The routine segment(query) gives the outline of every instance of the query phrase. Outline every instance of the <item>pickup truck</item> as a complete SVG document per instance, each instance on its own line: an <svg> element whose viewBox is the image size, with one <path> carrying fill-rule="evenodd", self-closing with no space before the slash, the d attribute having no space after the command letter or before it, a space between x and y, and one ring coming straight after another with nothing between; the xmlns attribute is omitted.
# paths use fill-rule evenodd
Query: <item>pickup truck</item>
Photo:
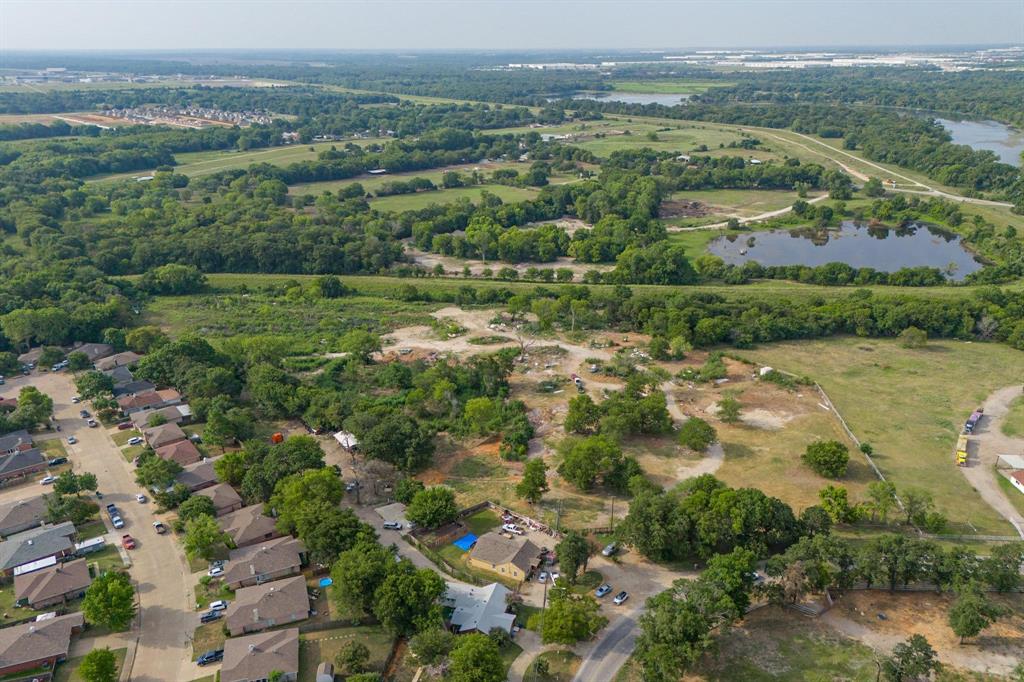
<svg viewBox="0 0 1024 682"><path fill-rule="evenodd" d="M114 503L108 503L105 507L109 517L117 516L119 515L119 511Z"/></svg>
<svg viewBox="0 0 1024 682"><path fill-rule="evenodd" d="M123 547L127 550L131 550L136 548L136 543L134 539L130 534L126 534L122 536L121 542Z"/></svg>

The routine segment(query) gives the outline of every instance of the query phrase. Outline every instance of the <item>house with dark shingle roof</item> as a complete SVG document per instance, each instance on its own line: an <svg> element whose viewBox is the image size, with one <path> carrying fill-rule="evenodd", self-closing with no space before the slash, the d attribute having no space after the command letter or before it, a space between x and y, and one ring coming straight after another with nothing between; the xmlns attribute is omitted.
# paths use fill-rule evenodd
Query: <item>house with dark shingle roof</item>
<svg viewBox="0 0 1024 682"><path fill-rule="evenodd" d="M117 399L118 406L124 415L131 415L138 412L156 410L181 403L181 396L179 392L173 389L164 389L158 390L154 389L139 393L123 395Z"/></svg>
<svg viewBox="0 0 1024 682"><path fill-rule="evenodd" d="M533 542L521 537L510 538L490 531L479 538L470 553L468 560L472 566L503 575L519 581L525 580L529 574L539 563L540 550Z"/></svg>
<svg viewBox="0 0 1024 682"><path fill-rule="evenodd" d="M58 557L71 554L74 550L74 538L76 531L74 525L68 521L60 524L43 526L12 535L0 543L0 572L10 575L16 567L48 557Z"/></svg>
<svg viewBox="0 0 1024 682"><path fill-rule="evenodd" d="M115 351L112 345L101 343L83 343L72 348L70 352L79 352L84 353L90 362L94 363L98 360L111 356Z"/></svg>
<svg viewBox="0 0 1024 682"><path fill-rule="evenodd" d="M47 510L47 504L44 495L8 502L0 505L0 536L6 537L41 525L45 519Z"/></svg>
<svg viewBox="0 0 1024 682"><path fill-rule="evenodd" d="M237 636L303 620L309 617L310 605L305 576L299 576L239 589L225 612L225 627L232 636Z"/></svg>
<svg viewBox="0 0 1024 682"><path fill-rule="evenodd" d="M176 424L164 424L159 426L148 428L142 431L143 437L148 445L155 450L161 447L187 439L187 434Z"/></svg>
<svg viewBox="0 0 1024 682"><path fill-rule="evenodd" d="M162 418L164 423L186 424L191 421L192 413L189 404L176 404L151 410L144 410L135 412L131 414L131 420L135 428L140 430L148 427L149 421L155 414Z"/></svg>
<svg viewBox="0 0 1024 682"><path fill-rule="evenodd" d="M298 574L301 569L305 547L301 541L290 536L285 536L257 544L232 550L224 567L223 581L226 586L232 589L263 583Z"/></svg>
<svg viewBox="0 0 1024 682"><path fill-rule="evenodd" d="M126 351L98 360L95 364L96 369L102 371L111 370L121 366L132 366L138 363L141 358L139 354L130 351Z"/></svg>
<svg viewBox="0 0 1024 682"><path fill-rule="evenodd" d="M202 460L202 454L194 444L188 440L181 440L170 444L155 448L155 453L163 459L174 461L183 467L194 464Z"/></svg>
<svg viewBox="0 0 1024 682"><path fill-rule="evenodd" d="M211 487L200 490L195 494L211 498L217 517L239 510L243 505L243 501L233 487L225 483L220 483Z"/></svg>
<svg viewBox="0 0 1024 682"><path fill-rule="evenodd" d="M74 561L63 563L36 571L15 576L14 581L14 590L17 601L28 604L32 608L38 610L54 605L65 603L83 596L92 581L86 559L79 559Z"/></svg>
<svg viewBox="0 0 1024 682"><path fill-rule="evenodd" d="M9 454L0 455L0 481L7 481L32 475L46 470L48 463L46 456L39 449L33 448L25 450L19 450Z"/></svg>
<svg viewBox="0 0 1024 682"><path fill-rule="evenodd" d="M297 679L299 663L299 632L297 628L282 629L240 637L227 639L224 646L224 653L220 676L221 682L265 682L273 671L282 672L284 682L293 682Z"/></svg>
<svg viewBox="0 0 1024 682"><path fill-rule="evenodd" d="M25 450L33 448L34 442L27 430L20 430L0 435L0 455L7 454L11 454L20 450Z"/></svg>
<svg viewBox="0 0 1024 682"><path fill-rule="evenodd" d="M263 513L263 504L257 504L244 507L221 517L218 521L221 528L231 536L236 547L244 547L273 539L280 536L276 528L276 520Z"/></svg>
<svg viewBox="0 0 1024 682"><path fill-rule="evenodd" d="M213 465L213 459L205 459L198 462L183 466L183 470L175 477L175 482L184 485L193 493L217 484L218 480L215 473Z"/></svg>
<svg viewBox="0 0 1024 682"><path fill-rule="evenodd" d="M52 670L56 663L66 660L70 647L72 635L80 633L84 626L84 617L82 613L73 613L68 615L34 621L16 626L0 628L0 676L46 667ZM297 636L296 638L296 657L297 655Z"/></svg>

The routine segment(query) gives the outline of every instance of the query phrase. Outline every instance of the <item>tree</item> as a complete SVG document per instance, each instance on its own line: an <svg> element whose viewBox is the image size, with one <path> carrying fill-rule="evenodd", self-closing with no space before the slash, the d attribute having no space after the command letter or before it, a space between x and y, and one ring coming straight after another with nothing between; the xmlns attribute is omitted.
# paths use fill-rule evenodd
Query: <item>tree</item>
<svg viewBox="0 0 1024 682"><path fill-rule="evenodd" d="M448 669L445 678L451 682L503 682L506 678L505 666L498 645L486 635L479 633L470 633L459 638L450 654Z"/></svg>
<svg viewBox="0 0 1024 682"><path fill-rule="evenodd" d="M396 563L394 551L370 539L357 541L352 548L342 552L331 568L331 577L333 582L332 597L340 607L349 608L354 605L367 612L372 609L375 593Z"/></svg>
<svg viewBox="0 0 1024 682"><path fill-rule="evenodd" d="M411 472L420 469L429 462L434 452L433 431L425 425L421 425L415 419L396 411L374 420L374 425L365 430L353 429L359 437L361 451L368 458L381 460L390 463L404 471Z"/></svg>
<svg viewBox="0 0 1024 682"><path fill-rule="evenodd" d="M495 430L499 416L499 412L494 399L487 397L477 397L466 402L463 411L463 419L469 432L476 435L485 435Z"/></svg>
<svg viewBox="0 0 1024 682"><path fill-rule="evenodd" d="M423 482L407 476L400 479L395 486L395 497L396 501L408 505L417 493L425 489Z"/></svg>
<svg viewBox="0 0 1024 682"><path fill-rule="evenodd" d="M602 434L575 440L567 440L562 447L564 453L562 462L557 469L559 474L581 490L590 490L599 478L609 476L621 466L623 459L620 446Z"/></svg>
<svg viewBox="0 0 1024 682"><path fill-rule="evenodd" d="M111 571L98 576L87 589L83 600L81 609L87 621L92 624L105 626L115 631L123 631L129 627L136 614L135 594L130 577L126 573Z"/></svg>
<svg viewBox="0 0 1024 682"><path fill-rule="evenodd" d="M717 440L717 434L714 428L708 422L696 417L691 417L680 427L679 434L679 441L682 445L698 452L704 452L711 444Z"/></svg>
<svg viewBox="0 0 1024 682"><path fill-rule="evenodd" d="M546 477L547 467L542 458L535 458L526 463L523 470L523 478L516 486L516 495L526 500L535 506L549 489Z"/></svg>
<svg viewBox="0 0 1024 682"><path fill-rule="evenodd" d="M433 665L448 656L454 645L455 639L453 634L441 628L434 628L425 630L412 637L409 643L411 649L421 663L425 665Z"/></svg>
<svg viewBox="0 0 1024 682"><path fill-rule="evenodd" d="M128 348L138 353L149 353L165 343L169 340L166 334L159 327L153 326L141 326L129 330L125 335L124 343Z"/></svg>
<svg viewBox="0 0 1024 682"><path fill-rule="evenodd" d="M715 585L717 589L723 590L737 610L741 613L745 612L750 603L750 592L753 585L753 575L756 557L752 551L742 547L737 547L727 554L718 554L710 559L705 570L701 575L701 579Z"/></svg>
<svg viewBox="0 0 1024 682"><path fill-rule="evenodd" d="M910 326L903 330L899 335L899 342L902 347L910 349L918 349L926 346L928 337L927 332L916 327Z"/></svg>
<svg viewBox="0 0 1024 682"><path fill-rule="evenodd" d="M783 599L788 603L793 604L800 602L809 590L810 586L808 577L803 562L798 560L786 566L778 582L779 586L781 587Z"/></svg>
<svg viewBox="0 0 1024 682"><path fill-rule="evenodd" d="M370 361L374 353L381 350L381 341L379 336L364 329L353 329L346 333L338 342L338 346L341 351L350 353L365 363Z"/></svg>
<svg viewBox="0 0 1024 682"><path fill-rule="evenodd" d="M215 548L219 545L226 544L230 538L220 527L212 516L202 515L189 521L185 525L185 531L182 543L187 555L191 558L199 557L208 560L212 558Z"/></svg>
<svg viewBox="0 0 1024 682"><path fill-rule="evenodd" d="M376 540L376 534L372 527L360 520L351 508L340 509L335 505L321 501L315 504L310 504L296 524L297 535L302 539L308 551L311 562L325 565L329 565L343 552L351 548L361 540Z"/></svg>
<svg viewBox="0 0 1024 682"><path fill-rule="evenodd" d="M84 657L78 667L78 675L86 682L116 682L118 675L116 655L107 647L90 650Z"/></svg>
<svg viewBox="0 0 1024 682"><path fill-rule="evenodd" d="M248 468L247 459L244 450L240 451L231 451L214 460L213 467L218 480L234 486L240 485Z"/></svg>
<svg viewBox="0 0 1024 682"><path fill-rule="evenodd" d="M93 365L89 360L88 356L84 353L79 351L71 352L67 357L68 367L71 371L81 371L89 368Z"/></svg>
<svg viewBox="0 0 1024 682"><path fill-rule="evenodd" d="M438 601L445 590L445 583L442 577L433 570L425 569L416 570L407 559L397 563L374 594L373 613L385 628L394 635L406 637L424 629L433 628L441 622L441 613Z"/></svg>
<svg viewBox="0 0 1024 682"><path fill-rule="evenodd" d="M593 547L583 535L570 530L556 546L555 550L565 579L570 584L575 584L580 571L586 571L589 558L593 551Z"/></svg>
<svg viewBox="0 0 1024 682"><path fill-rule="evenodd" d="M357 674L363 672L370 657L370 652L367 646L361 642L355 640L351 640L342 646L334 660L335 665L341 673L347 676Z"/></svg>
<svg viewBox="0 0 1024 682"><path fill-rule="evenodd" d="M807 534L812 536L829 533L833 522L831 517L822 506L814 505L802 510L799 519L804 526Z"/></svg>
<svg viewBox="0 0 1024 682"><path fill-rule="evenodd" d="M740 421L741 405L738 400L732 397L726 397L718 402L718 411L717 415L722 422L730 424Z"/></svg>
<svg viewBox="0 0 1024 682"><path fill-rule="evenodd" d="M182 472L182 467L175 461L159 457L152 450L146 450L139 457L134 480L141 486L158 490L163 490L172 485L177 475Z"/></svg>
<svg viewBox="0 0 1024 682"><path fill-rule="evenodd" d="M275 490L269 501L270 508L277 512L277 529L284 534L294 533L299 526L310 523L309 515L319 509L320 505L338 506L344 494L343 482L330 468L304 470L280 480L275 487Z"/></svg>
<svg viewBox="0 0 1024 682"><path fill-rule="evenodd" d="M565 581L560 578L550 592L549 605L543 615L543 623L541 629L541 636L544 643L574 644L579 641L590 639L607 623L607 619L600 614L600 607L597 601L590 593L580 594L572 592Z"/></svg>
<svg viewBox="0 0 1024 682"><path fill-rule="evenodd" d="M982 562L981 570L985 583L1000 592L1008 592L1017 589L1022 583L1021 569L1024 564L1024 543L1018 542L994 546L989 557Z"/></svg>
<svg viewBox="0 0 1024 682"><path fill-rule="evenodd" d="M47 504L46 520L51 523L60 523L66 521L70 521L77 526L89 520L98 510L98 506L94 503L83 497L76 495L63 495L55 491L53 494L44 496Z"/></svg>
<svg viewBox="0 0 1024 682"><path fill-rule="evenodd" d="M84 490L96 490L98 484L95 475L85 471L81 474L75 474L69 469L61 473L53 484L55 492L62 495L74 495Z"/></svg>
<svg viewBox="0 0 1024 682"><path fill-rule="evenodd" d="M112 377L97 371L89 371L73 379L80 396L86 399L90 399L111 394L114 385Z"/></svg>
<svg viewBox="0 0 1024 682"><path fill-rule="evenodd" d="M597 428L601 414L600 408L594 403L590 396L584 393L570 399L567 413L564 423L565 430L569 433L585 434L594 432Z"/></svg>
<svg viewBox="0 0 1024 682"><path fill-rule="evenodd" d="M436 528L455 519L458 513L454 492L450 488L443 486L434 486L417 493L406 509L405 514L406 518L422 527L430 529Z"/></svg>
<svg viewBox="0 0 1024 682"><path fill-rule="evenodd" d="M833 523L849 523L855 521L858 515L855 507L850 506L846 487L829 485L819 491L819 498L821 502L821 507L827 514Z"/></svg>
<svg viewBox="0 0 1024 682"><path fill-rule="evenodd" d="M53 399L33 386L24 386L19 393L17 406L11 418L28 429L34 428L36 425L46 423L49 419L53 412Z"/></svg>
<svg viewBox="0 0 1024 682"><path fill-rule="evenodd" d="M882 673L889 682L902 682L906 680L930 679L933 672L937 672L942 668L936 653L924 636L915 634L905 642L897 644L894 648L891 656L885 658L881 664Z"/></svg>
<svg viewBox="0 0 1024 682"><path fill-rule="evenodd" d="M888 514L896 503L896 490L895 485L888 481L876 481L869 484L867 491L870 502L870 506L873 520L878 517L882 523L886 523Z"/></svg>
<svg viewBox="0 0 1024 682"><path fill-rule="evenodd" d="M963 644L964 638L971 638L976 636L983 630L988 627L1004 614L1004 610L988 598L976 583L970 582L963 586L948 612L948 621L951 628Z"/></svg>
<svg viewBox="0 0 1024 682"><path fill-rule="evenodd" d="M907 524L912 523L922 525L926 523L928 514L934 506L931 493L925 490L917 488L908 488L903 493L904 512Z"/></svg>
<svg viewBox="0 0 1024 682"><path fill-rule="evenodd" d="M866 196L875 198L884 196L885 192L882 181L875 177L870 177L863 185L862 190Z"/></svg>
<svg viewBox="0 0 1024 682"><path fill-rule="evenodd" d="M849 453L846 445L833 440L817 441L808 445L802 459L810 468L823 477L838 478L845 476L849 460Z"/></svg>
<svg viewBox="0 0 1024 682"><path fill-rule="evenodd" d="M216 516L216 510L213 502L211 498L203 495L193 495L181 503L178 508L178 518L185 523L199 518L205 516L212 518Z"/></svg>

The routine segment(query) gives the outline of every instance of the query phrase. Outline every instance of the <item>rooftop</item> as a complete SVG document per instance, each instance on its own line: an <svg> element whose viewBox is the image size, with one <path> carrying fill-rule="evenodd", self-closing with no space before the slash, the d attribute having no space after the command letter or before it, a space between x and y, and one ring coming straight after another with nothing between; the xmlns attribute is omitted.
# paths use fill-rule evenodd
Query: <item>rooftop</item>
<svg viewBox="0 0 1024 682"><path fill-rule="evenodd" d="M70 647L70 640L73 630L83 628L84 618L80 612L0 629L0 672L19 665L56 657L66 656Z"/></svg>
<svg viewBox="0 0 1024 682"><path fill-rule="evenodd" d="M276 670L286 673L297 673L299 656L299 632L297 628L290 628L228 639L225 643L223 661L220 676L221 682L245 682L269 678L270 673Z"/></svg>
<svg viewBox="0 0 1024 682"><path fill-rule="evenodd" d="M17 566L34 561L41 558L66 551L74 547L72 539L76 532L74 525L68 521L60 524L43 526L12 535L0 543L0 570L10 570Z"/></svg>
<svg viewBox="0 0 1024 682"><path fill-rule="evenodd" d="M509 538L490 531L480 537L470 555L476 560L495 565L512 563L526 574L534 564L540 552L539 548L530 541L522 537Z"/></svg>
<svg viewBox="0 0 1024 682"><path fill-rule="evenodd" d="M237 590L225 613L226 624L231 631L268 621L283 622L292 620L294 616L304 614L308 617L310 605L305 576L298 575Z"/></svg>
<svg viewBox="0 0 1024 682"><path fill-rule="evenodd" d="M27 599L29 604L61 597L63 595L84 589L90 585L92 581L86 559L79 559L74 561L63 563L41 570L16 576L14 580L15 595L17 599Z"/></svg>

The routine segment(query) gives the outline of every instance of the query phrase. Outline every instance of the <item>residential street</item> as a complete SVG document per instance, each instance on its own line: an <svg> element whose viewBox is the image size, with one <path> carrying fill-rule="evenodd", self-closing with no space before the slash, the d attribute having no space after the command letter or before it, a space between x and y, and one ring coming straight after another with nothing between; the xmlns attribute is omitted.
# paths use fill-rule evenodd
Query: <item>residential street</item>
<svg viewBox="0 0 1024 682"><path fill-rule="evenodd" d="M121 677L136 682L176 682L194 679L208 672L192 664L189 638L197 622L192 606L193 600L189 572L182 552L173 537L157 535L151 523L155 520L152 503L141 504L134 499L139 489L135 482L132 464L125 460L105 428L89 428L78 414L80 406L71 402L71 397L76 394L70 373L11 377L0 392L5 397L16 397L21 388L30 383L53 398L55 415L75 471L89 471L95 474L104 497L101 505L113 501L118 507L126 524L123 533L131 533L139 547L129 553L133 563L131 574L137 585L141 613L135 629L124 636L126 640L138 636L138 647L127 676ZM76 445L68 445L65 439L73 434L79 441ZM116 532L109 526L112 541L118 541L122 532ZM6 491L0 491L0 499L8 499ZM37 483L36 492L45 492Z"/></svg>

